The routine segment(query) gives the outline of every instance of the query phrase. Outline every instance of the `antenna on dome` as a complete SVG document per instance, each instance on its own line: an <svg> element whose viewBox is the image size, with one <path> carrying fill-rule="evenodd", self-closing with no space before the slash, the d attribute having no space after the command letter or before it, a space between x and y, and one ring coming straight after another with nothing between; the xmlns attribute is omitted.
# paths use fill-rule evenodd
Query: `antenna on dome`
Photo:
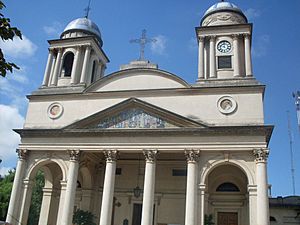
<svg viewBox="0 0 300 225"><path fill-rule="evenodd" d="M88 5L84 10L86 13L85 18L88 18L90 10L91 10L90 6L91 0L89 0Z"/></svg>

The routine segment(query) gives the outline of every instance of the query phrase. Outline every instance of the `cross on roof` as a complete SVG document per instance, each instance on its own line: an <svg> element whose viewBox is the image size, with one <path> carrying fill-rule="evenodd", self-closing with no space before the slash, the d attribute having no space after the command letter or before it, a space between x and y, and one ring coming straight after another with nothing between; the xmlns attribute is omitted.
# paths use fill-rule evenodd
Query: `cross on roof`
<svg viewBox="0 0 300 225"><path fill-rule="evenodd" d="M88 5L84 10L86 13L85 17L88 18L90 10L91 10L90 6L91 0L89 0Z"/></svg>
<svg viewBox="0 0 300 225"><path fill-rule="evenodd" d="M141 38L137 39L130 40L130 43L138 43L140 46L140 55L139 60L141 61L145 60L144 54L145 52L145 47L147 43L152 43L150 42L154 43L158 40L154 39L150 39L146 37L146 30L144 30L146 29L142 30L142 34Z"/></svg>

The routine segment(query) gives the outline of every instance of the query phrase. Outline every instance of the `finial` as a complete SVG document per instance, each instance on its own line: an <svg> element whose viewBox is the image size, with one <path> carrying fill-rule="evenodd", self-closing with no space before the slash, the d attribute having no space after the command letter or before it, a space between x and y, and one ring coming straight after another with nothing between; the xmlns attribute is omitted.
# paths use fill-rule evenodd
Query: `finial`
<svg viewBox="0 0 300 225"><path fill-rule="evenodd" d="M88 5L84 10L86 13L85 18L88 18L90 10L91 10L90 6L91 0L89 0Z"/></svg>
<svg viewBox="0 0 300 225"><path fill-rule="evenodd" d="M146 44L152 42L154 43L158 40L154 39L150 39L146 37L146 30L144 29L142 30L142 34L141 38L137 39L130 40L130 43L138 43L140 46L140 54L139 61L144 61L145 59L144 55L145 49Z"/></svg>

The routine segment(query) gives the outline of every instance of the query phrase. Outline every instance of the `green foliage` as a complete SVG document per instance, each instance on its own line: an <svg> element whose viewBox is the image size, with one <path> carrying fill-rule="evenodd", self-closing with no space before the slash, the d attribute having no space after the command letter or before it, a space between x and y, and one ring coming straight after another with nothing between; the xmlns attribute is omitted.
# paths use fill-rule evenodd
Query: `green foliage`
<svg viewBox="0 0 300 225"><path fill-rule="evenodd" d="M204 225L214 225L213 218L214 217L210 214L211 215L205 215L204 220Z"/></svg>
<svg viewBox="0 0 300 225"><path fill-rule="evenodd" d="M73 219L73 224L80 225L96 225L93 221L94 217L95 217L92 213L88 211L85 211L78 209L74 212Z"/></svg>
<svg viewBox="0 0 300 225"><path fill-rule="evenodd" d="M16 37L18 37L21 39L22 39L22 35L20 30L18 28L10 26L10 19L5 17L4 16L1 12L0 14L0 36L3 41L12 40ZM7 72L8 71L12 72L13 70L13 68L18 69L20 68L15 64L11 62L7 62L2 51L2 49L0 49L0 75L4 77L6 76ZM0 10L3 10L4 7L6 7L4 3L0 0Z"/></svg>
<svg viewBox="0 0 300 225"><path fill-rule="evenodd" d="M12 170L8 171L8 173L9 174L0 179L0 221L5 221L9 203L10 195L13 183L15 172L16 171Z"/></svg>
<svg viewBox="0 0 300 225"><path fill-rule="evenodd" d="M28 222L27 224L30 225L38 225L39 218L43 195L43 188L45 183L44 179L44 175L42 171L38 171L36 176L35 179L35 184L33 188L31 202L29 213Z"/></svg>

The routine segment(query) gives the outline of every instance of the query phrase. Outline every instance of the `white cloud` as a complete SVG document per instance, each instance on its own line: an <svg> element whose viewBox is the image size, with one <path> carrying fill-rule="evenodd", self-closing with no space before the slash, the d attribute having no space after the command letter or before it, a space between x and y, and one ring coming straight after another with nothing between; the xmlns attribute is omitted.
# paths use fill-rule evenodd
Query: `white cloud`
<svg viewBox="0 0 300 225"><path fill-rule="evenodd" d="M44 26L43 29L46 34L50 36L55 36L59 37L62 32L63 28L63 25L59 22L55 21L49 26Z"/></svg>
<svg viewBox="0 0 300 225"><path fill-rule="evenodd" d="M253 58L254 57L262 57L266 55L267 53L267 49L270 42L270 36L268 35L262 35L255 39L254 40L252 51Z"/></svg>
<svg viewBox="0 0 300 225"><path fill-rule="evenodd" d="M24 87L29 84L29 82L26 73L26 69L24 66L23 68L19 70L15 70L13 74L8 74L6 78L0 77L0 96L7 101L4 102L9 102L9 105L14 106L21 110L25 108L27 104L28 100L26 98L24 94Z"/></svg>
<svg viewBox="0 0 300 225"><path fill-rule="evenodd" d="M248 20L252 20L256 18L260 17L261 13L259 10L251 8L250 8L246 10L245 13L245 14L248 19Z"/></svg>
<svg viewBox="0 0 300 225"><path fill-rule="evenodd" d="M153 38L157 41L156 42L152 42L151 45L151 49L152 53L160 55L166 55L166 49L167 39L166 37L162 35L159 35Z"/></svg>
<svg viewBox="0 0 300 225"><path fill-rule="evenodd" d="M5 177L3 176L8 175L8 171L14 169L10 167L4 167L0 166L0 177Z"/></svg>
<svg viewBox="0 0 300 225"><path fill-rule="evenodd" d="M16 107L2 104L0 104L0 128L1 126L0 133L0 156L3 161L3 163L7 161L9 161L16 158L16 149L19 143L20 139L19 135L12 130L13 129L18 128L22 128L23 126L24 121L24 117L21 115Z"/></svg>
<svg viewBox="0 0 300 225"><path fill-rule="evenodd" d="M15 58L26 58L31 56L34 55L35 51L37 50L37 46L32 42L24 35L23 34L22 40L18 38L15 38L12 42L11 40L5 41L0 40L0 48L3 50L4 54L4 55L9 56Z"/></svg>

